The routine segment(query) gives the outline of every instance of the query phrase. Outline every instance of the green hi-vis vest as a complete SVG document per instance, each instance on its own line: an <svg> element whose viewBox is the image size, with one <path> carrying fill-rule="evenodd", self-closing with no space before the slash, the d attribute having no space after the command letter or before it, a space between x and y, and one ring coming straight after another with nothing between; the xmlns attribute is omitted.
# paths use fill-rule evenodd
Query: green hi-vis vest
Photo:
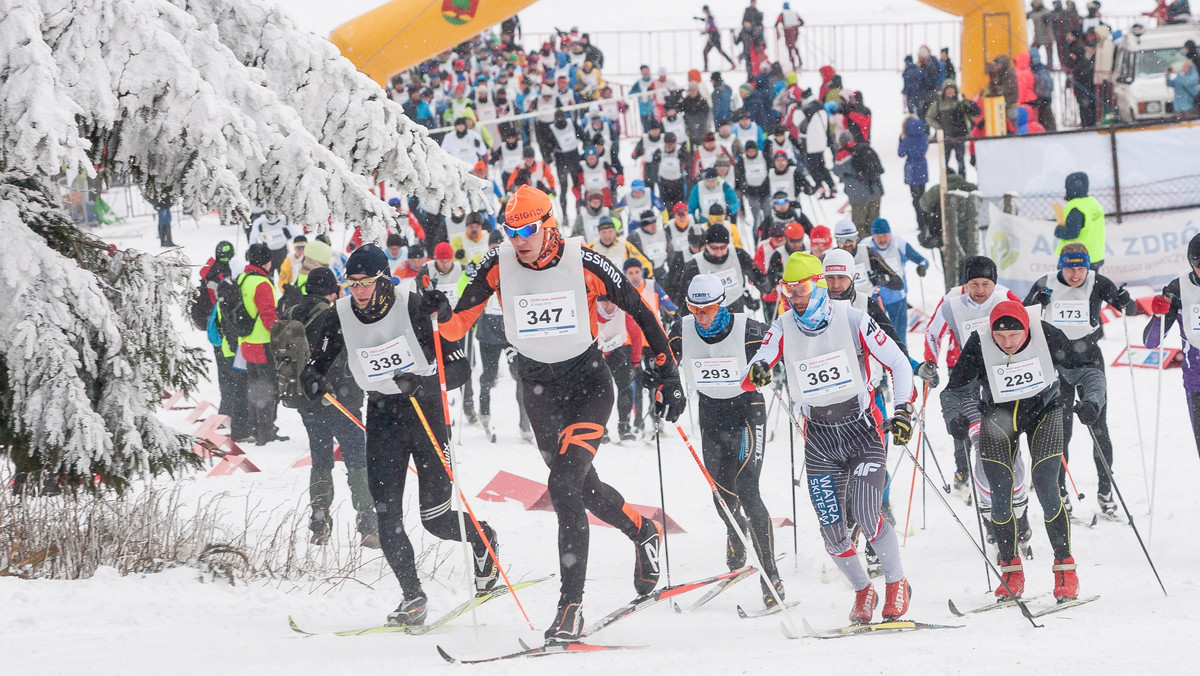
<svg viewBox="0 0 1200 676"><path fill-rule="evenodd" d="M1060 240L1055 253L1059 255L1066 244L1076 242L1082 243L1087 249L1090 258L1093 263L1098 263L1104 260L1106 243L1105 222L1104 210L1100 203L1091 195L1069 200L1065 207L1065 213L1069 214L1073 210L1077 209L1084 215L1084 225L1077 238L1068 240Z"/></svg>

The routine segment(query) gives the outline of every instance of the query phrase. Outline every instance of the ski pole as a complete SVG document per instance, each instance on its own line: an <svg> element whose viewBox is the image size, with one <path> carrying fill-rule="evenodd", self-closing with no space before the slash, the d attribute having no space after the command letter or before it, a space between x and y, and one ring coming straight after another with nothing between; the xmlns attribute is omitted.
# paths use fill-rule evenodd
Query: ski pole
<svg viewBox="0 0 1200 676"><path fill-rule="evenodd" d="M1044 626L1037 623L1026 603L1017 596L1004 580L999 571L988 557L984 547L976 544L974 538L943 495L936 491L934 492L970 541L989 568L998 578L1000 582L1022 613L1036 629ZM932 480L928 475L913 453L905 443L900 445L913 461L923 478L932 484Z"/></svg>
<svg viewBox="0 0 1200 676"><path fill-rule="evenodd" d="M1146 465L1145 446L1142 437L1142 427L1140 417L1140 408L1138 404L1138 398L1134 395L1133 402L1135 414L1135 423L1137 427L1139 452L1143 469L1144 485L1147 497L1150 495L1149 476ZM1126 345L1125 353L1131 384L1131 393L1136 393L1136 383L1131 355L1131 345L1129 336L1128 317L1122 312L1122 320Z"/></svg>
<svg viewBox="0 0 1200 676"><path fill-rule="evenodd" d="M1104 457L1102 453L1097 453L1096 456L1100 461L1119 500L1145 556L1165 596L1169 595L1168 594L1149 553L1146 544L1143 542L1130 511L1113 476L1109 463ZM1094 432L1089 426L1089 431L1095 443L1099 445Z"/></svg>
<svg viewBox="0 0 1200 676"><path fill-rule="evenodd" d="M910 483L910 492L906 514L906 519L904 529L904 537L902 546L906 546L912 507L912 502L915 485L916 469L915 462L920 456L922 448L922 442L924 430L924 420L922 416L921 429L918 431L917 450L914 456L914 466ZM925 381L923 387L923 395L921 407L921 411L924 412L927 402L929 387L929 382Z"/></svg>
<svg viewBox="0 0 1200 676"><path fill-rule="evenodd" d="M675 429L687 447L698 467L701 471L719 505L741 541L746 551L754 557L760 577L765 583L782 614L794 637L800 637L799 630L773 583L767 574L757 551L741 528L720 492L718 486L704 465L680 424L675 424Z"/></svg>
<svg viewBox="0 0 1200 676"><path fill-rule="evenodd" d="M448 438L447 449L449 442L451 419L445 376L444 363L437 312L430 315L444 422ZM460 506L470 511L463 493L457 482L457 472L453 453L443 453L440 445L436 440L415 397L410 396L411 401L425 425L435 448L451 480L454 492L459 498ZM473 556L468 542L463 515L463 509L456 510L462 548L467 571L473 571ZM428 275L424 273L418 281L418 293L421 297L432 284ZM487 539L472 512L471 517L481 538L487 544ZM472 605L472 617L474 628L478 629L477 611ZM489 543L487 548L499 568L500 564ZM473 583L469 580L472 594L477 592ZM526 619L532 629L532 625L526 614Z"/></svg>
<svg viewBox="0 0 1200 676"><path fill-rule="evenodd" d="M972 476L968 479L971 483L973 500L972 508L977 518L977 523L979 534L980 547L986 549L986 542L984 534L983 518L979 500L979 490L974 473L974 467L970 463L971 458L969 448L968 449L968 465L972 470ZM985 576L989 593L992 591L990 579L991 570L989 566L985 565Z"/></svg>
<svg viewBox="0 0 1200 676"><path fill-rule="evenodd" d="M1066 460L1065 455L1060 455L1061 462L1078 500L1082 501L1085 496L1083 493L1079 492L1076 484L1070 471Z"/></svg>
<svg viewBox="0 0 1200 676"><path fill-rule="evenodd" d="M940 467L940 463L937 459L936 453L932 447L932 444L927 433L924 441L927 452L926 456L933 459L936 470L943 485L942 490L949 495L952 491L950 483L946 481L944 473ZM924 425L924 420L921 424Z"/></svg>
<svg viewBox="0 0 1200 676"><path fill-rule="evenodd" d="M1160 339L1158 349L1158 364L1157 389L1155 411L1155 425L1152 464L1151 487L1149 497L1149 523L1147 539L1152 545L1154 514L1154 507L1157 483L1157 465L1160 433L1162 384L1165 357L1162 343L1165 339L1166 318L1165 314L1160 321Z"/></svg>
<svg viewBox="0 0 1200 676"><path fill-rule="evenodd" d="M792 506L794 565L794 571L798 573L798 523L797 514L796 485L798 478L796 474L794 439L794 431L793 427L789 425L789 449L792 480L790 488Z"/></svg>
<svg viewBox="0 0 1200 676"><path fill-rule="evenodd" d="M655 441L657 457L660 489L660 507L663 525L663 546L666 563L667 581L669 587L671 582L669 550L667 522L667 516L665 510L665 491L663 478L662 459L660 437L659 431L656 424L655 429Z"/></svg>
<svg viewBox="0 0 1200 676"><path fill-rule="evenodd" d="M495 564L509 591L531 630L535 629L510 582L490 540L466 499L457 483L456 478L452 465L452 455L448 458L435 436L421 406L414 396L410 395L409 399L421 422L444 468L452 482L458 495L460 502L467 512L489 555ZM460 531L463 535L463 542L466 543L465 529L460 511L459 517L460 525ZM473 569L472 562L468 559L469 570Z"/></svg>

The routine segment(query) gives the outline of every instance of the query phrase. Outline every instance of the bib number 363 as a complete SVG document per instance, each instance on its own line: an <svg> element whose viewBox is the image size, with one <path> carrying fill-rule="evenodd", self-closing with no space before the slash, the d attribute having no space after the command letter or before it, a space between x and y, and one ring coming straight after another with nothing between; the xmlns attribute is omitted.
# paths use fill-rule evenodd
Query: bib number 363
<svg viewBox="0 0 1200 676"><path fill-rule="evenodd" d="M854 387L854 380L850 362L845 351L838 351L805 360L798 361L795 366L801 381L801 391L805 397L822 396L840 392Z"/></svg>

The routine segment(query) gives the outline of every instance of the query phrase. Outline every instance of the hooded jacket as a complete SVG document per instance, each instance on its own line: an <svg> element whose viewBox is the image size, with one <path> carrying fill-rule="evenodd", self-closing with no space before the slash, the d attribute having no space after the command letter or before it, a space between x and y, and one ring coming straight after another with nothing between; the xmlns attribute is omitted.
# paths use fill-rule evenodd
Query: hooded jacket
<svg viewBox="0 0 1200 676"><path fill-rule="evenodd" d="M1013 69L1017 85L1019 103L1033 103L1038 98L1034 90L1035 77L1032 71L1030 53L1026 52L1014 55Z"/></svg>
<svg viewBox="0 0 1200 676"><path fill-rule="evenodd" d="M929 139L921 120L915 117L908 117L905 122L904 134L900 138L898 150L899 157L905 157L904 176L904 184L912 186L918 185L923 186L928 182L928 165L926 156L929 145Z"/></svg>

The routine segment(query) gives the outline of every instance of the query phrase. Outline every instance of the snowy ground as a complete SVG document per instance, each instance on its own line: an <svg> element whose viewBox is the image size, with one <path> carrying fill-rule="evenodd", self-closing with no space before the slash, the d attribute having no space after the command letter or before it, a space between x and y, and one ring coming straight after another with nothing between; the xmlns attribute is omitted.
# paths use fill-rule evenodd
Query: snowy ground
<svg viewBox="0 0 1200 676"><path fill-rule="evenodd" d="M1018 670L1065 674L1100 666L1108 673L1180 670L1197 638L1200 542L1176 534L1194 518L1199 471L1177 369L1164 372L1152 552L1171 597L1163 598L1129 527L1102 521L1095 529L1073 528L1073 545L1084 595L1102 594L1100 601L1046 618L1036 630L1013 609L958 620L946 611L947 597L969 607L987 602L982 561L934 494L917 487L903 561L913 589L912 619L965 626L959 630L851 639L854 643L783 639L776 619L740 620L733 608L761 604L757 582L744 582L696 614L677 616L665 603L597 635L596 642L649 645L642 651L478 667L491 673L546 673L569 668L610 671L628 669L744 673L803 664L809 672L846 668L846 649L851 646L855 671L897 673L1011 673ZM558 598L556 581L520 593L536 629L531 632L510 600L495 601L479 609L480 628L473 629L468 615L433 636L304 637L287 629L288 614L310 631L332 631L380 623L400 599L398 586L377 557L344 584L303 581L233 587L199 582L191 569L123 578L103 569L86 582L0 580L0 671L73 673L325 673L447 669L433 647L467 658L515 651L517 638L537 642ZM772 415L774 441L768 445L762 484L771 514L790 517L795 498L798 528L777 530L777 551L788 556L779 566L790 598L803 602L792 614L822 628L844 625L853 594L840 582L822 584L819 572L827 561L805 493L792 494L787 422ZM196 502L224 492L231 525L239 522L247 502L258 515L292 509L306 500L307 470L290 467L308 448L297 414L281 407L279 425L292 440L246 450L263 472L208 479L201 471L178 482L185 494ZM724 534L699 471L680 441L662 438L667 513L688 532L669 537L671 580L678 582L722 571ZM1145 538L1150 528L1146 483L1155 450L1156 372L1111 369L1109 420L1116 448L1117 478ZM475 428L460 434L460 474L468 496L475 496L500 469L543 482L546 470L534 448L519 441L511 380L503 371L493 399L500 443L490 445ZM499 530L504 562L514 580L557 572L554 514L475 499L472 507ZM897 74L879 73L847 77L847 86L864 90L875 113L874 143L886 164L884 214L897 232L915 241L915 222L894 148L900 127ZM592 621L631 597L632 553L629 542L612 528L593 528L585 614ZM634 503L657 504L659 493L653 443L605 446L596 459L599 473ZM452 543L439 549L440 567L426 586L435 615L465 598L461 553ZM175 237L196 264L205 261L219 239L240 242L241 232L208 216L176 224ZM1028 596L1051 591L1051 556L1044 531L1034 518L1034 560L1026 562ZM1095 509L1095 471L1078 425L1071 470L1086 498L1075 510L1087 516ZM98 231L117 245L158 251L150 219L138 219ZM947 472L954 463L935 397L929 398L930 446ZM938 273L921 280L910 274L912 304L931 309L943 292ZM892 490L892 507L902 523L905 517L913 465L902 459ZM346 531L353 521L344 482L336 484L339 525ZM1101 344L1110 360L1125 344L1117 325ZM975 533L975 516L957 497L949 500L959 518ZM164 412L164 418L189 431L184 412ZM836 221L827 201L816 222ZM1129 321L1137 343L1144 317ZM207 385L197 398L215 399L215 385ZM185 328L189 340L203 345L201 334ZM418 549L433 545L413 531ZM894 466L904 451L891 450L889 466ZM1131 411L1140 407L1141 432Z"/></svg>

